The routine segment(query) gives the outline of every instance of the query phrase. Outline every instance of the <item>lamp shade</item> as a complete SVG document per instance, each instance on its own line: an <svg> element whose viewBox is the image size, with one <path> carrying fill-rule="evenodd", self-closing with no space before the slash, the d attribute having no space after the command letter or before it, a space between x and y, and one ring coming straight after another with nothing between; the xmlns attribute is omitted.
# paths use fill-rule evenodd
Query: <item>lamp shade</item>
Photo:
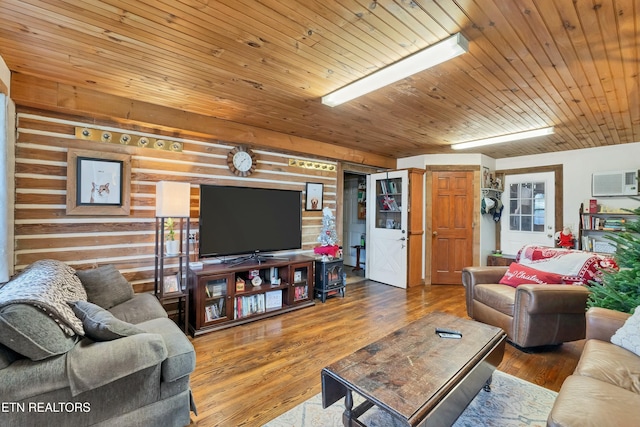
<svg viewBox="0 0 640 427"><path fill-rule="evenodd" d="M186 183L169 181L161 181L156 183L156 217L190 217L190 183Z"/></svg>

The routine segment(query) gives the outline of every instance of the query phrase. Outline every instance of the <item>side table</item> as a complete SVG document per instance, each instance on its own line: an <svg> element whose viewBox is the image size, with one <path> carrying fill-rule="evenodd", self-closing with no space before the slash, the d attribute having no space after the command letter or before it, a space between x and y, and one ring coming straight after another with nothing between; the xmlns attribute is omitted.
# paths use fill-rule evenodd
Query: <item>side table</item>
<svg viewBox="0 0 640 427"><path fill-rule="evenodd" d="M361 245L355 245L350 247L356 249L356 266L351 270L354 271L359 271L363 270L360 265L360 256L361 250L365 249L365 246Z"/></svg>
<svg viewBox="0 0 640 427"><path fill-rule="evenodd" d="M487 266L508 266L515 261L515 255L501 254L503 255L490 254L487 258Z"/></svg>

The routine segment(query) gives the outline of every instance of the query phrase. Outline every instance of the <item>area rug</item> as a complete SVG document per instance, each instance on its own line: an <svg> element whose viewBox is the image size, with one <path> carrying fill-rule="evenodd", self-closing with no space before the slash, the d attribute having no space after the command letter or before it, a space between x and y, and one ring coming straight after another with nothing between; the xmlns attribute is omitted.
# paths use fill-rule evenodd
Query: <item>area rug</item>
<svg viewBox="0 0 640 427"><path fill-rule="evenodd" d="M541 427L546 426L546 420L556 397L557 393L502 372L495 371L490 392L480 391L454 424L454 427L476 427L480 426L495 427L507 427L526 426ZM343 426L341 417L344 410L344 400L340 400L326 409L322 408L321 394L318 394L264 425L263 427L338 427ZM370 427L392 427L400 424L383 412L374 408L361 417ZM354 394L354 401L358 404L361 400L356 399L357 395Z"/></svg>

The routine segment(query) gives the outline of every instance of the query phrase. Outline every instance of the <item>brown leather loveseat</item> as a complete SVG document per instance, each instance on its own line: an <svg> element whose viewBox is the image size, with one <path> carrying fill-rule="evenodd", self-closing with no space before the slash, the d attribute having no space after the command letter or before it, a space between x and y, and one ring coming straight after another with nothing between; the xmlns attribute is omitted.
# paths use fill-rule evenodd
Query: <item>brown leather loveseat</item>
<svg viewBox="0 0 640 427"><path fill-rule="evenodd" d="M633 352L610 342L611 338L617 330L623 326L630 314L595 307L588 310L586 316L586 342L580 359L574 373L564 381L547 421L548 427L569 427L609 426L624 427L638 426L640 422L640 356ZM638 324L632 324L631 335L636 335Z"/></svg>

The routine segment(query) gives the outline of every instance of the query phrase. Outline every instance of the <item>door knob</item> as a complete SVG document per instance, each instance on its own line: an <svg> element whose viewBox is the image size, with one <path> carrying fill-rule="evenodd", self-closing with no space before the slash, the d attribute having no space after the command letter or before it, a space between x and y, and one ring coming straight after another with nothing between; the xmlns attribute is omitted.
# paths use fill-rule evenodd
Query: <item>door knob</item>
<svg viewBox="0 0 640 427"><path fill-rule="evenodd" d="M435 230L433 233L433 236L437 236L438 234L437 230L436 232Z"/></svg>

